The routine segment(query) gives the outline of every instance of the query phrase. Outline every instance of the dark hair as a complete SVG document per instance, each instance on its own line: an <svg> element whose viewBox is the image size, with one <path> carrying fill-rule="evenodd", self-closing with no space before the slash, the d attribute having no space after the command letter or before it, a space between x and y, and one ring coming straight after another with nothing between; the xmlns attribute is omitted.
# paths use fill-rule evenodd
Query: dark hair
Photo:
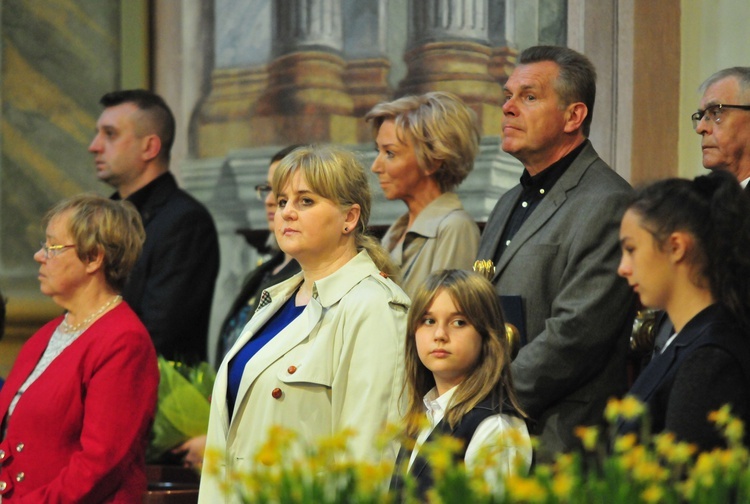
<svg viewBox="0 0 750 504"><path fill-rule="evenodd" d="M176 128L174 115L162 97L150 91L141 89L115 91L105 94L98 103L107 108L127 103L133 103L146 114L149 124L136 123L136 130L141 134L155 133L161 139L161 148L158 156L167 164L170 159L170 154L174 141ZM150 131L144 132L140 130L148 127Z"/></svg>
<svg viewBox="0 0 750 504"><path fill-rule="evenodd" d="M470 410L487 397L492 397L496 404L502 404L506 401L522 416L526 416L516 399L510 367L508 343L505 334L505 324L498 298L493 285L481 275L461 270L444 270L431 273L419 288L414 298L409 312L405 348L405 365L406 379L404 387L408 400L405 429L408 436L416 437L419 431L424 410L423 398L435 385L434 375L421 361L418 355L415 336L423 317L438 294L444 290L448 292L453 302L482 338L482 348L478 361L467 377L459 385L448 406L445 419L453 429Z"/></svg>
<svg viewBox="0 0 750 504"><path fill-rule="evenodd" d="M523 51L519 57L518 64L521 65L547 61L555 62L559 68L559 76L555 83L555 88L564 106L577 102L583 102L589 111L582 125L583 136L588 137L593 116L596 93L596 70L588 58L572 49L560 46L534 46Z"/></svg>
<svg viewBox="0 0 750 504"><path fill-rule="evenodd" d="M293 144L281 149L272 156L269 164L273 164L273 163L281 161L285 157L293 151L300 147L304 147L304 144Z"/></svg>
<svg viewBox="0 0 750 504"><path fill-rule="evenodd" d="M638 191L629 208L640 217L644 228L653 235L658 246L663 247L671 233L678 231L687 232L694 238L694 245L687 258L695 266L696 286L706 281L715 300L726 305L740 323L746 328L750 328L750 271L750 201L733 175L725 171L718 170L693 180L679 179L669 179L657 182Z"/></svg>

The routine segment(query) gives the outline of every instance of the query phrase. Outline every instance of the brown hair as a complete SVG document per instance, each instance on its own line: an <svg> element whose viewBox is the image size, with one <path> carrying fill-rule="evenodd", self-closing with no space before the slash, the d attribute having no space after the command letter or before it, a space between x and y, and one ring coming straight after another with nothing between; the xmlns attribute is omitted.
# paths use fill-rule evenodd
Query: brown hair
<svg viewBox="0 0 750 504"><path fill-rule="evenodd" d="M93 195L83 194L61 201L48 211L43 220L44 227L54 218L69 211L68 230L72 237L78 257L83 261L94 260L101 250L104 256L103 267L106 282L115 292L121 292L129 274L141 252L145 237L145 231L139 214L133 205L126 201L116 201Z"/></svg>
<svg viewBox="0 0 750 504"><path fill-rule="evenodd" d="M415 335L423 317L438 294L446 290L456 306L482 338L482 349L476 365L459 385L448 406L445 418L453 430L466 414L487 397L492 397L498 404L502 404L506 398L519 415L526 417L516 398L511 374L508 344L505 335L505 324L497 295L491 283L478 274L460 270L445 270L432 273L420 287L413 299L409 313L405 349L406 389L408 398L408 405L406 417L406 435L416 437L420 429L421 419L424 415L424 397L435 385L434 374L420 361L417 350Z"/></svg>

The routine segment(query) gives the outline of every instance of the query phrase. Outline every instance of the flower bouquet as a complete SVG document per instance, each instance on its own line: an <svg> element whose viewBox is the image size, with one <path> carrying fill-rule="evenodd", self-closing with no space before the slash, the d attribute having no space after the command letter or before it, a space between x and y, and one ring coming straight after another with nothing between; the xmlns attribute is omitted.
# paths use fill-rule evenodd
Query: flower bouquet
<svg viewBox="0 0 750 504"><path fill-rule="evenodd" d="M147 451L147 461L152 462L157 460L169 451L188 439L205 434L207 430L210 406L210 397L215 379L215 372L208 363L203 362L195 366L189 366L181 362L169 361L160 356L158 362L160 377L157 408L152 429L150 444Z"/></svg>
<svg viewBox="0 0 750 504"><path fill-rule="evenodd" d="M575 432L581 441L582 450L558 455L555 464L539 464L529 475L520 469L510 474L499 474L497 484L489 484L483 475L494 459L491 453L486 457L487 467L469 471L453 457L458 447L454 438L438 439L424 454L434 470L435 485L426 496L427 502L446 504L587 504L592 502L614 504L683 504L745 503L750 501L750 451L743 445L744 427L726 405L708 416L726 440L726 447L700 453L694 445L677 440L671 433L651 434L645 406L631 396L621 400L611 400L604 412L610 428L582 427ZM420 502L415 493L416 482L407 474L402 496L389 493L390 467L387 463L355 462L349 456L346 442L351 433L343 432L312 445L303 444L296 433L280 428L270 430L268 441L259 449L249 470L221 469L227 462L222 453L207 452L204 477L219 479L226 494L244 503L327 504L384 504ZM632 433L620 435L614 427L622 420L639 419L645 419L640 437ZM504 440L499 438L497 446L502 449Z"/></svg>

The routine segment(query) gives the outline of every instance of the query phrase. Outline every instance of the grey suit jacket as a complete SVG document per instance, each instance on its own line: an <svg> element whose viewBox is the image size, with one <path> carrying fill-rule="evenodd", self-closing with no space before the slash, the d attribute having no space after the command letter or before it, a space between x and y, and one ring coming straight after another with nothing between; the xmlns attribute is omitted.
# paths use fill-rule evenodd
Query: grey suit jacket
<svg viewBox="0 0 750 504"><path fill-rule="evenodd" d="M622 394L626 388L626 353L634 297L627 284L616 272L620 258L619 241L619 224L632 192L631 186L602 161L589 143L524 223L498 261L493 281L499 294L522 296L528 341L512 364L514 382L521 404L536 423L530 431L542 440L536 459L543 461L549 460L552 453L573 448L578 443L573 432L576 426L601 423L604 405L610 396ZM480 243L478 259L494 259L498 243L521 190L520 184L501 197L490 216Z"/></svg>

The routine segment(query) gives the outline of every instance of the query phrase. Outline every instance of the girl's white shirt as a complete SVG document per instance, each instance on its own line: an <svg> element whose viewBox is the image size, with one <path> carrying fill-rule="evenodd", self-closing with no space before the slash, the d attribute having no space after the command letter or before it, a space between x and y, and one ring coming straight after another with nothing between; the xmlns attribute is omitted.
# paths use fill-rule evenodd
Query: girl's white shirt
<svg viewBox="0 0 750 504"><path fill-rule="evenodd" d="M525 474L529 471L532 460L532 445L526 424L522 418L501 413L488 417L479 424L468 445L464 458L467 471L473 472L483 457L481 456L486 449L496 450L492 464L481 464L485 466L484 476L487 483L497 490L497 486L502 477L518 471ZM421 447L444 416L451 399L456 390L456 386L439 396L436 388L431 389L423 398L428 424L419 433L410 459L408 469L412 466ZM505 446L502 450L497 450L498 446ZM516 432L511 434L512 429Z"/></svg>

